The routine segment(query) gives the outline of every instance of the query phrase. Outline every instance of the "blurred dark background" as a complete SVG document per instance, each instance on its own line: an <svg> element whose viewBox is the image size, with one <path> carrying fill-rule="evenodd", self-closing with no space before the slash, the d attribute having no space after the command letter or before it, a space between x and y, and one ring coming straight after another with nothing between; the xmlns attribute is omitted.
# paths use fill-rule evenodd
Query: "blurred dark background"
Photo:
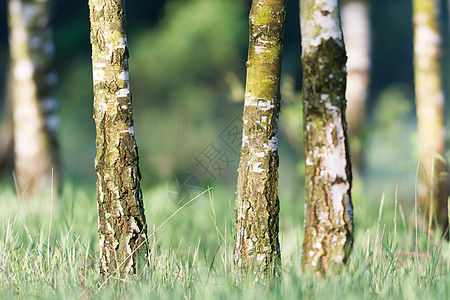
<svg viewBox="0 0 450 300"><path fill-rule="evenodd" d="M234 195L239 148L223 137L238 125L242 115L248 36L248 16L251 0L157 0L149 1L127 0L128 39L130 54L130 74L136 137L138 143L143 184L148 187L165 184L178 173L195 173L203 185L222 185ZM375 197L383 190L399 185L402 197L410 197L413 193L415 169L418 155L414 152L416 126L414 108L411 1L405 0L371 0L372 48L372 71L367 120L366 190L377 191ZM93 95L89 35L89 10L87 1L56 0L53 9L53 26L56 49L56 65L60 80L58 92L61 119L60 138L66 179L94 184L96 176L93 166L95 154L95 126L92 116ZM304 186L303 180L302 139L300 40L298 10L298 0L287 0L287 20L285 32L282 84L282 110L280 118L280 196L296 198L303 194ZM8 63L8 46L6 12L6 1L0 1L0 8L0 100L4 102L5 75ZM229 160L219 168L202 169L199 163L210 146ZM442 13L444 45L444 70L449 68L448 33L448 2L444 0ZM449 80L447 76L444 81L448 92ZM7 174L4 180L11 180L12 176Z"/></svg>

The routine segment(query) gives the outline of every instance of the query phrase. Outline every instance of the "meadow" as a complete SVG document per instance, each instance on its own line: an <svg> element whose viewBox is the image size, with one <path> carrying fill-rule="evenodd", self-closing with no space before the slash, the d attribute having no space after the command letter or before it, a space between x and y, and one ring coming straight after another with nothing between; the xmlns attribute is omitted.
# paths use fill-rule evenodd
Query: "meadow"
<svg viewBox="0 0 450 300"><path fill-rule="evenodd" d="M60 200L50 194L44 199L23 199L9 186L2 186L0 220L0 298L47 299L74 299L171 298L226 299L235 298L258 299L366 299L371 298L394 299L448 299L450 292L450 243L441 238L442 233L436 231L431 237L424 233L425 224L421 221L421 212L402 205L397 199L397 192L381 194L379 198L366 201L361 186L354 189L355 221L355 241L351 258L346 268L338 276L322 279L315 279L301 271L301 249L303 237L303 200L281 194L280 229L280 241L282 249L281 279L268 278L263 284L248 281L236 286L233 262L233 211L234 195L228 188L218 186L206 191L200 197L181 209L168 199L167 186L161 185L143 191L148 225L148 259L140 265L138 272L125 281L114 277L104 278L99 276L96 199L94 187L66 182Z"/></svg>

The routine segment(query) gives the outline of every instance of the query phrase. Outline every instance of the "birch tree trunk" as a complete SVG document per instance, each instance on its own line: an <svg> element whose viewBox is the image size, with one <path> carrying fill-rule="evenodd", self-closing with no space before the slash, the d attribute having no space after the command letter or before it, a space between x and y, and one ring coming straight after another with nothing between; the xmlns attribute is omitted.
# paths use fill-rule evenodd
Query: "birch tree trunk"
<svg viewBox="0 0 450 300"><path fill-rule="evenodd" d="M419 136L419 145L421 156L421 167L419 187L419 204L425 211L428 220L437 220L444 230L448 225L447 202L448 197L447 182L447 169L444 161L445 153L445 142L444 97L440 65L441 49L440 51L441 37L438 21L439 0L413 0L414 41L414 59L416 106Z"/></svg>
<svg viewBox="0 0 450 300"><path fill-rule="evenodd" d="M123 0L89 0L90 9L94 96L94 117L96 125L97 143L97 154L95 160L95 167L98 175L97 186L98 225L100 248L100 274L107 275L118 272L120 277L125 277L136 269L138 258L147 252L146 239L146 233L147 229L140 183L141 176L138 164L138 151L134 136L132 112L132 102L129 84L128 63L128 55L125 12Z"/></svg>
<svg viewBox="0 0 450 300"><path fill-rule="evenodd" d="M347 137L347 128L345 118L346 56L339 19L338 0L300 0L300 17L302 48L303 83L304 127L305 134L304 141L306 165L305 236L303 246L303 255L302 260L303 268L316 274L325 274L331 271L338 271L347 260L352 247L353 215L351 197L351 168Z"/></svg>
<svg viewBox="0 0 450 300"><path fill-rule="evenodd" d="M278 235L279 227L278 172L278 151L277 130L280 105L280 79L283 35L285 16L285 0L253 0L249 18L250 31L244 111L243 118L243 135L240 165L238 171L237 196L235 210L235 232L236 236L234 254L239 280L253 271L256 280L278 266L280 258L280 251Z"/></svg>
<svg viewBox="0 0 450 300"><path fill-rule="evenodd" d="M55 93L57 77L52 65L54 50L49 22L50 16L50 1L28 0L9 0L9 35L11 62L11 74L10 93L12 105L15 165L15 172L20 190L26 189L29 194L38 194L43 192L51 186L52 180L57 180L60 166L57 141L57 132L59 121L57 114L58 103Z"/></svg>
<svg viewBox="0 0 450 300"><path fill-rule="evenodd" d="M348 58L347 63L347 79L346 98L347 102L346 119L348 123L348 132L351 152L353 171L354 174L362 172L364 167L364 138L367 100L369 87L370 75L370 46L371 36L369 12L369 7L366 0L347 0L342 2L341 10L342 20L342 29Z"/></svg>

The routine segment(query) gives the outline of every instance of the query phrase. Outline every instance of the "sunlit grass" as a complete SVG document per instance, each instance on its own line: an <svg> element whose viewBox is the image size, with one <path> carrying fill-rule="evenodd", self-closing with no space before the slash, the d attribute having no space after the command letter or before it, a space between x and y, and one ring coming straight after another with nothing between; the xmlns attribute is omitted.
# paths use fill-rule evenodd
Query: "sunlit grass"
<svg viewBox="0 0 450 300"><path fill-rule="evenodd" d="M169 200L165 186L156 187L144 192L148 229L150 254L136 275L126 282L115 278L100 278L97 260L98 247L95 187L74 186L69 184L65 186L61 200L54 199L52 217L50 213L50 198L42 202L23 199L20 204L13 189L3 187L1 197L2 203L0 233L0 298L122 298L154 297L161 298L270 298L357 299L377 297L397 299L448 299L450 292L450 244L440 238L441 234L437 231L429 240L419 227L416 252L415 223L411 209L398 204L394 195L385 195L381 204L382 195L377 201L361 201L361 195L355 194L355 243L349 264L338 277L316 280L302 273L300 264L303 235L302 201L298 199L282 199L282 213L280 238L282 249L282 276L280 281L262 286L248 282L236 287L233 263L233 221L232 193L219 187L208 192L193 203L169 218L179 208Z"/></svg>

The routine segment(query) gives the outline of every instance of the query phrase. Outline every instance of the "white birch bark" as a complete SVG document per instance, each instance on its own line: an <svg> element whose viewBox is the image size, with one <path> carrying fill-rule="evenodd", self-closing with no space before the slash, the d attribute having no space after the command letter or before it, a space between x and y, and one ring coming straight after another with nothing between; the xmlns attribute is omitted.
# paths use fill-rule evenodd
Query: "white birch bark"
<svg viewBox="0 0 450 300"><path fill-rule="evenodd" d="M97 173L97 189L98 223L100 254L100 273L105 276L116 273L121 277L126 277L137 270L139 258L145 258L147 251L146 239L147 227L143 204L143 199L140 183L141 178L137 145L134 136L132 108L132 98L129 81L127 34L126 28L125 5L124 0L89 0L90 12L94 95L94 118L96 125L97 143L97 153L95 161L95 166Z"/></svg>
<svg viewBox="0 0 450 300"><path fill-rule="evenodd" d="M353 214L351 198L351 185L352 179L345 118L346 56L339 19L338 0L300 0L300 18L302 49L304 125L304 142L306 165L305 235L303 246L303 254L302 261L304 269L317 274L325 274L331 271L340 270L348 259L353 241Z"/></svg>

